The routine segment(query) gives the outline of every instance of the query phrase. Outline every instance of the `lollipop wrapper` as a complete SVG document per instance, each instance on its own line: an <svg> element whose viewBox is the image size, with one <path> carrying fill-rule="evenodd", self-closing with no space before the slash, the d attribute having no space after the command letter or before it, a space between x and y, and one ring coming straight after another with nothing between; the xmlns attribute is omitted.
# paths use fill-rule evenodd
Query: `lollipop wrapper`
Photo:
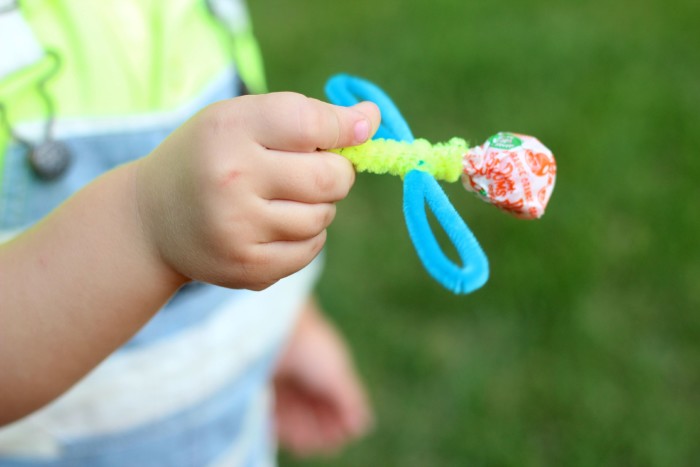
<svg viewBox="0 0 700 467"><path fill-rule="evenodd" d="M556 164L552 152L534 137L511 133L498 133L487 140L483 145L472 148L464 155L462 180L464 187L485 201L519 217L529 219L539 218L543 215L553 190L556 176Z"/></svg>

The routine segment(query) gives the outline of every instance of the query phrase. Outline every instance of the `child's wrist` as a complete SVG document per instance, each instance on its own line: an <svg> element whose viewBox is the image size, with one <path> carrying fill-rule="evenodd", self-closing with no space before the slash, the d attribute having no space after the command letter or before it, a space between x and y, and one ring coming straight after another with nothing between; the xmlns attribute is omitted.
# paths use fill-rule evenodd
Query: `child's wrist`
<svg viewBox="0 0 700 467"><path fill-rule="evenodd" d="M150 215L148 208L154 201L147 198L153 193L144 188L143 184L149 184L144 168L147 158L142 158L126 166L130 172L131 184L134 203L134 214L136 218L138 242L144 255L144 259L149 263L150 267L165 284L172 284L175 290L191 280L175 269L164 257L161 253L158 237L150 226L153 223L149 221Z"/></svg>

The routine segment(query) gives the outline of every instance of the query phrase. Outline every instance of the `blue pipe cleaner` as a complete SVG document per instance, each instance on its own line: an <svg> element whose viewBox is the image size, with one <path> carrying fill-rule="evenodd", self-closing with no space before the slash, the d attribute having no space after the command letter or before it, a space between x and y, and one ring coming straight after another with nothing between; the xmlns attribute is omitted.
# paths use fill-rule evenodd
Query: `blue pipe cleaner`
<svg viewBox="0 0 700 467"><path fill-rule="evenodd" d="M430 174L415 168L404 177L404 197L403 208L407 229L415 249L425 268L432 277L447 289L457 294L468 294L483 286L488 279L489 271L488 260L473 233L461 218L436 180ZM369 81L348 75L343 74L332 77L326 84L325 91L330 101L336 105L351 106L361 101L373 101L379 108L382 115L382 122L374 138L381 138L412 142L414 137L407 123L395 104L383 90ZM463 264L459 265L451 261L442 250L428 222L426 204L433 213L457 251L459 257Z"/></svg>

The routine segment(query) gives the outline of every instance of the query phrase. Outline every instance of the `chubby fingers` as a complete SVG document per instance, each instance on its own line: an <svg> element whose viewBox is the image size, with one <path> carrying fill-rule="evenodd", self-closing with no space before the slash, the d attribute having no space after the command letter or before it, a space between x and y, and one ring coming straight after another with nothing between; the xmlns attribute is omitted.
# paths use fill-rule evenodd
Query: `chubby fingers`
<svg viewBox="0 0 700 467"><path fill-rule="evenodd" d="M330 152L292 153L277 151L266 151L264 164L266 169L266 175L259 192L260 196L269 200L286 200L304 203L332 203L344 199L348 194L355 180L355 172L353 166L346 158Z"/></svg>
<svg viewBox="0 0 700 467"><path fill-rule="evenodd" d="M256 96L254 107L251 111L255 112L259 118L249 119L248 131L258 143L269 149L296 152L312 152L318 149L330 149L361 144L370 138L379 126L380 113L376 105L366 102L350 107L340 107L298 94L285 92Z"/></svg>
<svg viewBox="0 0 700 467"><path fill-rule="evenodd" d="M259 243L287 242L304 241L318 236L331 224L336 214L336 206L332 203L307 204L281 200L263 201L266 205L259 210L267 227L266 231L257 238Z"/></svg>

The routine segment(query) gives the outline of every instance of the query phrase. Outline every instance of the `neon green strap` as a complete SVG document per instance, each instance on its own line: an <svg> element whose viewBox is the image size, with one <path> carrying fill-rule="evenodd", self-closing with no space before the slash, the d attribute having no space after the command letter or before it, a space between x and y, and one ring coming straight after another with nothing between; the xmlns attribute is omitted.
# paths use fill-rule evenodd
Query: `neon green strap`
<svg viewBox="0 0 700 467"><path fill-rule="evenodd" d="M262 56L258 43L254 36L251 28L247 28L246 32L235 34L233 38L233 53L238 72L242 80L250 92L254 94L260 94L268 92Z"/></svg>

